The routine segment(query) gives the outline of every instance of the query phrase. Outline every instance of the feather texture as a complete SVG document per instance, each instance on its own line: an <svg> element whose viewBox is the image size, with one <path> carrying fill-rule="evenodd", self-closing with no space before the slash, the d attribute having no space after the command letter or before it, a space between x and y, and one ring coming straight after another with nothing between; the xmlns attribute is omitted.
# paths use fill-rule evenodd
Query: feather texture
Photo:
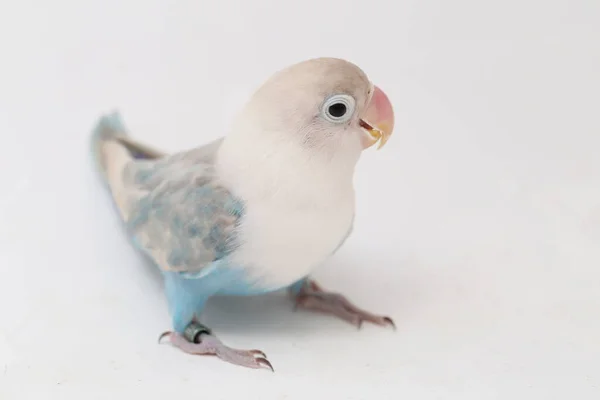
<svg viewBox="0 0 600 400"><path fill-rule="evenodd" d="M177 160L167 158L150 164L133 165L132 182L128 184L134 191L137 197L131 206L127 223L129 230L140 247L155 260L162 269L170 271L196 272L212 262L222 259L232 252L237 246L235 234L238 223L243 214L243 202L237 199L224 187L217 182L212 165L200 163L187 165L184 158Z"/></svg>

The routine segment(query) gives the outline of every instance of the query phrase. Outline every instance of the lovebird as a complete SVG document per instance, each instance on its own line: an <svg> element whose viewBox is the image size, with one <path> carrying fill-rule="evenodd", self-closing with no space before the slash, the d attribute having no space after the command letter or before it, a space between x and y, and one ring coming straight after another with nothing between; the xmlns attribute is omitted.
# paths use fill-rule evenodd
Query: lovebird
<svg viewBox="0 0 600 400"><path fill-rule="evenodd" d="M219 139L188 150L167 154L130 137L118 110L101 115L91 133L91 145L94 163L134 247L149 258L162 273L170 318L170 329L159 337L182 351L197 355L215 355L222 360L249 368L274 368L263 351L231 348L224 344L200 318L208 298L219 295L247 297L287 289L297 308L331 314L359 327L365 321L379 325L395 327L391 318L362 310L339 293L325 291L310 274L334 255L352 232L355 212L354 171L362 152L378 142L380 149L392 135L394 124L393 108L387 95L355 64L339 58L315 58L294 64L276 72L257 89L236 116L229 130Z"/></svg>

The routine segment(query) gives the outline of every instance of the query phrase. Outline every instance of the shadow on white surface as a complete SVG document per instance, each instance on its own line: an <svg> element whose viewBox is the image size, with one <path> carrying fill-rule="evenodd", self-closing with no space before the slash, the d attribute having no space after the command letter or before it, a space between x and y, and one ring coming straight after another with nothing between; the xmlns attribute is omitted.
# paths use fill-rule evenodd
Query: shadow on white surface
<svg viewBox="0 0 600 400"><path fill-rule="evenodd" d="M323 397L345 399L502 399L518 397L541 399L597 399L600 394L600 133L600 4L596 1L433 1L373 2L305 1L293 5L269 0L206 2L113 0L82 2L62 0L13 2L0 5L0 47L3 53L0 80L0 178L3 187L0 209L0 398L10 400L36 395L44 399L72 399L206 397L213 399L294 399ZM119 107L133 136L169 151L190 147L223 135L232 116L256 85L274 71L295 61L322 55L344 57L358 64L388 93L397 110L397 133L383 151L366 153L356 173L358 209L355 233L337 256L316 275L326 287L343 293L362 306L394 317L398 332L366 325L361 331L325 316L294 311L284 293L248 299L222 298L210 302L205 319L229 345L265 349L277 373L241 369L214 359L190 357L155 341L170 326L160 280L126 241L108 197L92 169L88 143L90 129L100 114Z"/></svg>

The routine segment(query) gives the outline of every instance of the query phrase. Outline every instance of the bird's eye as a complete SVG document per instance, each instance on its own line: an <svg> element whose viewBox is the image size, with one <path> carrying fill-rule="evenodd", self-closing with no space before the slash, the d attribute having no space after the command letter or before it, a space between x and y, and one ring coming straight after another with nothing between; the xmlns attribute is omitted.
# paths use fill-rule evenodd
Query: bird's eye
<svg viewBox="0 0 600 400"><path fill-rule="evenodd" d="M335 95L328 98L323 105L322 110L323 117L329 121L335 123L343 123L348 121L352 116L355 106L355 102L354 98L348 95L341 94L339 95Z"/></svg>

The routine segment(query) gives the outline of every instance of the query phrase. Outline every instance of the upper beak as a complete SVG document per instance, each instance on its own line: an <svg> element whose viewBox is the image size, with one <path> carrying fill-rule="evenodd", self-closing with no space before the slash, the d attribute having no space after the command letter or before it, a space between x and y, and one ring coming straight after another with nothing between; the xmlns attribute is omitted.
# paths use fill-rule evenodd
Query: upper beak
<svg viewBox="0 0 600 400"><path fill-rule="evenodd" d="M365 149L370 147L379 141L378 149L382 148L388 140L393 132L394 122L394 115L392 106L386 94L376 86L373 86L373 92L370 101L364 114L360 117L359 124L366 132L362 140L363 146Z"/></svg>

